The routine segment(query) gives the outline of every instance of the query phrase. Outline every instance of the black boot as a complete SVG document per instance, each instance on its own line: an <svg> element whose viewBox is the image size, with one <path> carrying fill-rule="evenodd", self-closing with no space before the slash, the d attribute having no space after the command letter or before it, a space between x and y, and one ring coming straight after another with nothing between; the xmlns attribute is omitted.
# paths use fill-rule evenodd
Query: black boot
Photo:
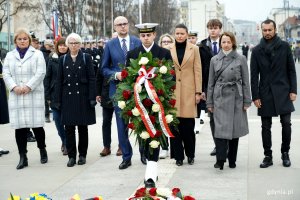
<svg viewBox="0 0 300 200"><path fill-rule="evenodd" d="M43 165L44 164L48 162L48 158L46 149L40 149L40 154L41 158L40 161Z"/></svg>
<svg viewBox="0 0 300 200"><path fill-rule="evenodd" d="M217 161L214 166L214 168L220 168L218 169L223 170L224 165L224 161L218 160Z"/></svg>
<svg viewBox="0 0 300 200"><path fill-rule="evenodd" d="M21 169L28 166L28 161L27 157L25 153L20 153L20 159L19 163L16 168L17 169Z"/></svg>

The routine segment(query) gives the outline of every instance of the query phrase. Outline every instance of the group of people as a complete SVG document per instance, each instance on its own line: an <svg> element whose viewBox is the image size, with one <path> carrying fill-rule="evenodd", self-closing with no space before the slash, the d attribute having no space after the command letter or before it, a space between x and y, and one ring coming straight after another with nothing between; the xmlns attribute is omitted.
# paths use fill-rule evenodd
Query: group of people
<svg viewBox="0 0 300 200"><path fill-rule="evenodd" d="M208 38L200 42L199 46L193 44L187 27L183 24L176 25L173 36L165 34L160 37L158 44L154 43L158 24L148 23L135 25L139 31L139 39L129 34L129 23L126 17L118 16L113 23L117 36L109 41L105 46L101 60L95 69L94 56L81 50L82 39L77 33L72 33L66 38L59 39L55 45L55 51L46 63L42 53L31 46L31 35L24 29L15 32L14 41L17 48L7 54L4 64L3 78L9 91L9 110L11 127L15 129L15 136L20 156L20 160L17 169L21 169L28 166L26 134L31 127L35 135L40 152L42 164L47 163L48 159L45 140L44 119L44 103L45 99L53 111L54 120L59 135L62 141L62 151L69 156L67 167L73 167L76 163L77 151L75 130L78 129L78 149L79 155L77 164L82 165L86 163L88 144L88 125L96 124L95 106L99 101L103 108L103 118L102 131L104 148L99 155L106 156L111 154L111 123L113 112L116 118L119 144L118 155L122 155L122 161L119 166L121 170L130 167L133 151L128 137L128 127L119 114L121 110L112 100L118 86L122 79L120 64L126 66L131 58L136 59L141 52L151 52L155 58L172 60L174 65L176 86L175 93L177 113L179 124L176 128L170 127L175 137L171 138L167 145L162 146L164 152L168 152L169 144L171 148L171 158L175 158L177 166L182 166L186 156L188 165L193 165L195 161L195 119L199 110L208 110L209 114L211 131L215 146L210 155L217 155L214 167L222 170L228 158L230 168L235 168L236 164L239 138L249 133L247 111L253 101L258 110L258 115L261 116L263 145L265 157L259 167L264 168L272 165L271 134L272 117L280 115L282 127L282 145L281 149L283 164L286 168L291 165L289 154L291 135L291 114L294 110L293 101L296 101L297 87L295 66L290 46L276 35L276 23L269 19L262 22L261 27L263 36L259 44L253 49L251 59L251 85L246 57L236 52L237 44L234 34L230 32L222 32L222 23L217 19L211 19L207 24ZM144 148L140 146L141 162L147 165L145 173L145 187L154 187L157 180L157 162L159 158L159 148L150 153Z"/></svg>

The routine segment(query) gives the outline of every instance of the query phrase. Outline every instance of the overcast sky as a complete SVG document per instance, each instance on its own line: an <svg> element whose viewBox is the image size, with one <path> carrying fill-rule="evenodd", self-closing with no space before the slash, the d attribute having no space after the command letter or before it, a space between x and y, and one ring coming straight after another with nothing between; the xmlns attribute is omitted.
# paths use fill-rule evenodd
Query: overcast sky
<svg viewBox="0 0 300 200"><path fill-rule="evenodd" d="M262 21L268 16L272 8L283 8L284 3L284 0L218 0L220 4L225 4L225 14L228 18L233 19L241 19L255 21L257 22ZM291 8L291 6L297 7L300 7L300 0L289 0L289 4Z"/></svg>

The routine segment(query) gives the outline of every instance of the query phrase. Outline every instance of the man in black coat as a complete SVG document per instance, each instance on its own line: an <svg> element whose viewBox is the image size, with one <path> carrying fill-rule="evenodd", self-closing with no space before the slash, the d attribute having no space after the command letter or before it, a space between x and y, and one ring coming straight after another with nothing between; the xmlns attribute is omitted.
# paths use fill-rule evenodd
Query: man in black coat
<svg viewBox="0 0 300 200"><path fill-rule="evenodd" d="M248 56L249 46L247 43L246 41L242 47L242 53L248 60Z"/></svg>
<svg viewBox="0 0 300 200"><path fill-rule="evenodd" d="M158 46L154 41L156 34L155 29L158 24L154 23L146 23L142 24L137 24L136 26L139 30L139 34L141 42L142 40L142 45L132 50L127 53L127 60L126 65L128 66L131 58L133 59L137 59L140 53L151 52L153 56L153 58L157 58L161 60L164 59L168 60L172 60L172 58L169 50L166 49ZM150 140L148 140L145 145L144 148L144 153L148 161L147 164L145 175L145 187L148 188L155 187L155 183L157 179L157 162L159 158L159 148L160 147L153 149L152 155L149 151L149 144Z"/></svg>
<svg viewBox="0 0 300 200"><path fill-rule="evenodd" d="M209 36L207 39L202 40L199 46L200 50L202 69L202 99L200 103L202 103L203 99L205 100L206 98L207 89L209 73L210 61L212 57L218 53L219 49L219 38L222 28L222 24L220 20L216 19L210 19L207 24L207 28ZM213 138L215 144L214 132L214 128L215 126L213 117L213 113L209 113L210 121L210 125ZM212 156L216 155L216 148L214 148L212 152L209 154Z"/></svg>
<svg viewBox="0 0 300 200"><path fill-rule="evenodd" d="M253 49L251 57L251 83L252 99L255 105L258 109L258 115L261 116L262 128L262 138L265 157L260 165L261 168L265 168L273 165L272 158L272 146L271 133L272 117L280 115L280 121L282 125L282 141L281 150L283 166L288 168L291 164L289 157L289 153L291 137L291 112L295 111L293 103L296 99L297 93L297 82L295 66L291 50L288 43L280 39L276 34L276 24L273 20L267 19L261 25L262 33L263 37L258 45Z"/></svg>

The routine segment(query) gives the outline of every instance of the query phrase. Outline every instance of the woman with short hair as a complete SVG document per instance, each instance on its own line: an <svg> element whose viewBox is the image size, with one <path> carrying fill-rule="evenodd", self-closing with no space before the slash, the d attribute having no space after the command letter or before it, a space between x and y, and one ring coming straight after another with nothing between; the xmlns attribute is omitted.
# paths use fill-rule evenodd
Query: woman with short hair
<svg viewBox="0 0 300 200"><path fill-rule="evenodd" d="M7 87L10 91L9 98L9 109L10 123L11 127L15 129L15 136L20 156L20 160L17 169L21 169L28 166L27 151L27 133L31 127L37 141L37 145L40 150L40 161L42 164L47 163L48 159L45 142L44 119L44 90L43 81L46 71L46 64L42 52L30 46L31 42L31 37L28 30L21 28L15 32L14 41L16 48L8 53L5 59L3 71L3 77Z"/></svg>
<svg viewBox="0 0 300 200"><path fill-rule="evenodd" d="M76 147L76 139L75 130L77 125L79 138L78 145L79 156L78 165L84 165L86 162L86 158L88 146L88 125L95 124L96 122L95 112L96 98L96 88L95 75L91 55L82 52L80 48L82 41L81 37L75 33L71 33L66 39L66 44L69 48L69 52L63 56L60 57L59 62L59 68L57 76L56 93L55 104L57 105L57 109L61 109L61 119L62 123L65 127L67 144L67 148L69 160L67 164L68 167L73 167L76 162L76 156L77 152Z"/></svg>
<svg viewBox="0 0 300 200"><path fill-rule="evenodd" d="M245 56L238 54L236 50L237 46L236 40L234 34L230 32L224 32L220 37L220 52L211 59L209 71L209 77L207 93L207 107L209 112L213 113L215 127L216 157L217 161L214 167L222 170L227 157L228 159L230 168L236 168L236 161L239 138L249 133L247 114L247 110L251 104L251 99L249 81L248 65Z"/></svg>

